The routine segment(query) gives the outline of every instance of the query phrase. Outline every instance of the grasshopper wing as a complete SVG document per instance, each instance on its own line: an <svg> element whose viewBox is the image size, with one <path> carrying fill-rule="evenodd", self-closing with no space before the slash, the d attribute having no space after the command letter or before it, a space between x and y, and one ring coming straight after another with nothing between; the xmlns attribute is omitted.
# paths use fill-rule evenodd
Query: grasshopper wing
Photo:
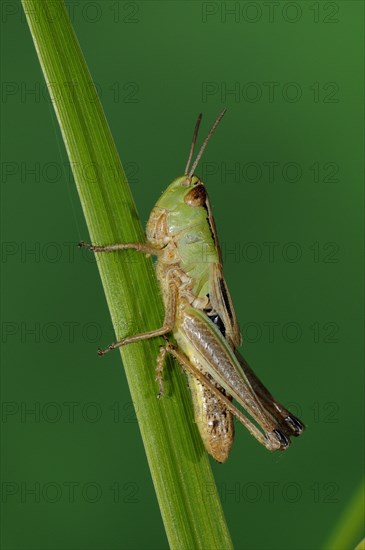
<svg viewBox="0 0 365 550"><path fill-rule="evenodd" d="M212 309L218 316L221 322L221 333L235 349L241 345L241 336L238 321L234 309L231 297L223 275L223 269L222 256L213 215L208 197L207 197L205 205L208 215L208 221L218 254L219 263L211 263L209 276L210 278L210 289L209 298Z"/></svg>
<svg viewBox="0 0 365 550"><path fill-rule="evenodd" d="M240 365L245 376L248 380L252 388L268 413L277 420L278 427L287 437L294 436L298 436L304 431L304 426L301 421L276 400L260 380L249 366L247 362L241 354L236 349L234 352L239 364Z"/></svg>

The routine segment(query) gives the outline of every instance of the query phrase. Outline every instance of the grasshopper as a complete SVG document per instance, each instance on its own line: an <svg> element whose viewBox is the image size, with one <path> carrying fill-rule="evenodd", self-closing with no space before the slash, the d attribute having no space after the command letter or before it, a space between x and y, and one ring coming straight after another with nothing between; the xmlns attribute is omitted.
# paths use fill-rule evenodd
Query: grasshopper
<svg viewBox="0 0 365 550"><path fill-rule="evenodd" d="M222 258L215 225L205 185L194 173L206 146L224 114L225 109L215 121L200 149L195 161L191 164L202 116L198 116L184 174L172 182L157 202L148 219L145 243L128 243L99 246L80 243L97 253L134 249L139 252L157 257L156 270L165 308L165 317L162 327L155 330L127 337L97 352L101 355L127 344L163 335L166 343L161 347L157 362L156 373L161 395L163 395L163 370L166 353L171 354L186 371L193 401L195 419L207 451L219 462L224 462L228 457L234 438L233 416L237 417L253 436L270 451L283 450L289 446L291 436L299 436L304 428L303 424L276 400L256 376L237 349L241 344L241 335L230 295L223 275ZM232 403L233 397L251 417L251 419ZM168 338L169 334L173 336L175 344Z"/></svg>

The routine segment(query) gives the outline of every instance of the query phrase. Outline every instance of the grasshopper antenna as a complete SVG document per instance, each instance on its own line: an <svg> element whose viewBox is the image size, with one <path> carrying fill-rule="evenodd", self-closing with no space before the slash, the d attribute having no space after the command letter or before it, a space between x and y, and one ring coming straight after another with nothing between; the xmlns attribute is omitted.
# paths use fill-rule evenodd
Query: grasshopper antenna
<svg viewBox="0 0 365 550"><path fill-rule="evenodd" d="M227 109L224 109L219 115L214 123L207 136L201 147L197 156L189 172L188 177L192 177L197 166L200 160L209 141L218 125L226 112ZM200 122L198 118L199 123L200 125Z"/></svg>
<svg viewBox="0 0 365 550"><path fill-rule="evenodd" d="M190 162L191 164L192 157L194 150L200 125L202 118L202 113L200 113L197 120L195 127L191 145L188 159L184 174L188 173Z"/></svg>

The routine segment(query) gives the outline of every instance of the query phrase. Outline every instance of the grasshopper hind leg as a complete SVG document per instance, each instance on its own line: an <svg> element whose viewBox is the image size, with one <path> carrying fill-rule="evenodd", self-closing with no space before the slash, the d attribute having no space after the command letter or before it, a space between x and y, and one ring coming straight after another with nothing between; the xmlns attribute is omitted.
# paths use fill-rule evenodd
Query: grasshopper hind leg
<svg viewBox="0 0 365 550"><path fill-rule="evenodd" d="M232 415L236 417L261 444L271 451L287 448L290 442L279 430L277 434L275 431L264 433L254 424L238 409L233 404L226 394L224 394L193 364L189 360L186 355L167 341L166 347L166 351L172 355L189 375L199 380L201 384L209 390L212 394Z"/></svg>
<svg viewBox="0 0 365 550"><path fill-rule="evenodd" d="M219 463L223 463L227 460L232 446L234 435L234 427L233 418L231 412L227 410L226 406L216 394L220 395L227 400L231 401L231 397L227 395L221 387L215 384L213 380L206 378L204 374L200 371L200 376L204 378L209 386L213 388L215 393L209 390L204 383L193 375L187 366L189 362L187 358L172 345L169 340L165 336L166 344L160 347L156 368L156 380L159 386L158 399L164 396L163 377L163 373L166 356L168 352L176 359L186 372L193 402L194 416L201 438L208 453ZM192 369L197 369L197 367L191 365Z"/></svg>
<svg viewBox="0 0 365 550"><path fill-rule="evenodd" d="M167 348L166 343L165 345L160 347L159 354L157 358L156 371L156 379L154 379L158 382L159 388L159 392L157 396L158 400L159 399L164 396L163 373L167 351Z"/></svg>
<svg viewBox="0 0 365 550"><path fill-rule="evenodd" d="M227 459L231 450L234 438L234 426L233 417L224 404L194 376L188 375L188 381L191 392L194 411L194 416L201 438L208 453L219 463L224 463ZM225 390L206 375L219 392L230 400L232 398L226 394Z"/></svg>

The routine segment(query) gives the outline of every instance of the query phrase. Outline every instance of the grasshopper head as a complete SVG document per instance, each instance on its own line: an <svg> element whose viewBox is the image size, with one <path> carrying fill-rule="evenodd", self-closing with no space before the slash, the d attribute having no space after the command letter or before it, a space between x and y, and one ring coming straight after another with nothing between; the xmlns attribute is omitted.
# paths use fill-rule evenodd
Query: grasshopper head
<svg viewBox="0 0 365 550"><path fill-rule="evenodd" d="M200 113L196 123L188 159L185 170L184 175L174 180L158 200L152 212L147 225L147 238L154 243L158 243L169 238L167 235L172 236L177 234L186 229L187 225L202 224L206 223L207 195L204 183L194 173L201 158L206 146L219 123L227 110L223 110L218 117L210 130L199 151L195 160L191 166L191 162L202 116Z"/></svg>
<svg viewBox="0 0 365 550"><path fill-rule="evenodd" d="M154 208L151 213L147 226L147 236L148 240L157 244L165 239L169 240L173 236L177 235L191 227L199 225L206 226L207 212L207 194L205 186L201 180L196 176L192 176L184 175L174 180L167 188L158 200Z"/></svg>
<svg viewBox="0 0 365 550"><path fill-rule="evenodd" d="M192 207L204 207L205 205L207 196L204 184L200 179L200 178L194 175L192 176L185 175L178 178L173 181L159 199L158 206L171 211L180 206L186 205Z"/></svg>

